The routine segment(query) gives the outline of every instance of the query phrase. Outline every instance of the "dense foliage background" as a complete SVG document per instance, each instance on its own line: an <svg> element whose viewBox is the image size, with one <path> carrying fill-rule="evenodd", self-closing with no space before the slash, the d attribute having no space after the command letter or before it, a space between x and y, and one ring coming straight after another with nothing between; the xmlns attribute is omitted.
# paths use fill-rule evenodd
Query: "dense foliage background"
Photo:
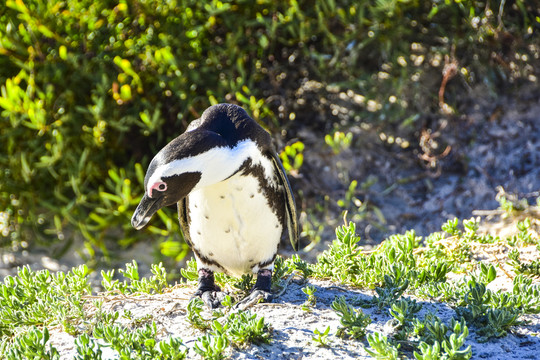
<svg viewBox="0 0 540 360"><path fill-rule="evenodd" d="M521 81L536 81L539 52L540 8L536 1L494 1L306 0L170 1L150 0L8 0L0 6L0 228L2 245L18 249L46 243L60 256L76 238L83 238L89 258L107 255L109 249L150 237L160 238L162 253L179 258L186 252L173 212L165 209L146 233L132 231L129 220L142 192L143 172L154 153L179 133L209 105L224 101L238 103L277 137L281 146L291 141L301 128L310 128L337 148L347 139L335 135L336 130L362 120L380 130L406 139L404 147L421 147L419 130L428 127L432 114L453 114L456 99L479 83L494 94ZM282 156L291 171L301 172L301 144L294 143ZM451 89L445 85L453 78L457 79Z"/></svg>

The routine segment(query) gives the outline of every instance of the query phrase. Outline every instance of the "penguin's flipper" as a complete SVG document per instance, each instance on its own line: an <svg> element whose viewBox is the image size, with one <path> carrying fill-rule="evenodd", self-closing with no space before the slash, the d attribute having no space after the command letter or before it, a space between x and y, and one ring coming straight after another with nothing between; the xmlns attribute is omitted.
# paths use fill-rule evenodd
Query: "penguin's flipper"
<svg viewBox="0 0 540 360"><path fill-rule="evenodd" d="M187 197L182 198L177 204L179 222L183 235L184 239L189 246L193 248L191 240L189 233L189 220L187 212L188 210Z"/></svg>
<svg viewBox="0 0 540 360"><path fill-rule="evenodd" d="M272 158L275 170L278 175L278 180L283 188L285 203L286 216L289 238L292 246L295 251L298 251L298 238L299 234L298 225L298 221L294 197L292 191L292 189L289 182L285 171L279 157L275 151L268 151Z"/></svg>

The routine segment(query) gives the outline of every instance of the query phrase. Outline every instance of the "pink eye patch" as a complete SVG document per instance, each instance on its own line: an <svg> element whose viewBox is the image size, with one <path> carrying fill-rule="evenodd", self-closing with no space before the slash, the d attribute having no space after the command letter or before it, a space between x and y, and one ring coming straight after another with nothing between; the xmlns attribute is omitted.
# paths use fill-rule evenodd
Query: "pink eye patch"
<svg viewBox="0 0 540 360"><path fill-rule="evenodd" d="M158 190L156 191L162 192L167 190L167 185L165 182L159 181L151 185L148 189L148 196L152 198L152 194L153 190Z"/></svg>

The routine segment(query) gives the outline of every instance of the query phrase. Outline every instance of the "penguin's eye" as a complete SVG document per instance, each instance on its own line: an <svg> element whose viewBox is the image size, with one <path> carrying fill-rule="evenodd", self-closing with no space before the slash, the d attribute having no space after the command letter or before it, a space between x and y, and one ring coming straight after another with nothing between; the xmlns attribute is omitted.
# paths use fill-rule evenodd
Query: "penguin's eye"
<svg viewBox="0 0 540 360"><path fill-rule="evenodd" d="M152 192L155 190L159 192L163 192L167 190L167 185L165 182L159 181L151 185L148 189L148 196L151 197L153 196Z"/></svg>

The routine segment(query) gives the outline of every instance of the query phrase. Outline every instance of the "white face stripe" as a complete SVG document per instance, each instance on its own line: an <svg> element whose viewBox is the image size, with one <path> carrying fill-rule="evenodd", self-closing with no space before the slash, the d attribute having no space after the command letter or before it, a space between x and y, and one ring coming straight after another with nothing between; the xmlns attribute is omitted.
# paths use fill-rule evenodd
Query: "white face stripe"
<svg viewBox="0 0 540 360"><path fill-rule="evenodd" d="M201 178L194 190L223 181L229 177L237 171L246 159L250 158L254 165L258 164L263 166L265 176L269 182L273 182L273 172L274 172L272 160L265 158L258 149L256 143L249 139L247 139L237 143L235 147L231 148L227 147L220 147L212 148L205 152L173 161L157 168L150 178L147 184L147 194L155 184L164 178L191 172L197 172L201 173Z"/></svg>

